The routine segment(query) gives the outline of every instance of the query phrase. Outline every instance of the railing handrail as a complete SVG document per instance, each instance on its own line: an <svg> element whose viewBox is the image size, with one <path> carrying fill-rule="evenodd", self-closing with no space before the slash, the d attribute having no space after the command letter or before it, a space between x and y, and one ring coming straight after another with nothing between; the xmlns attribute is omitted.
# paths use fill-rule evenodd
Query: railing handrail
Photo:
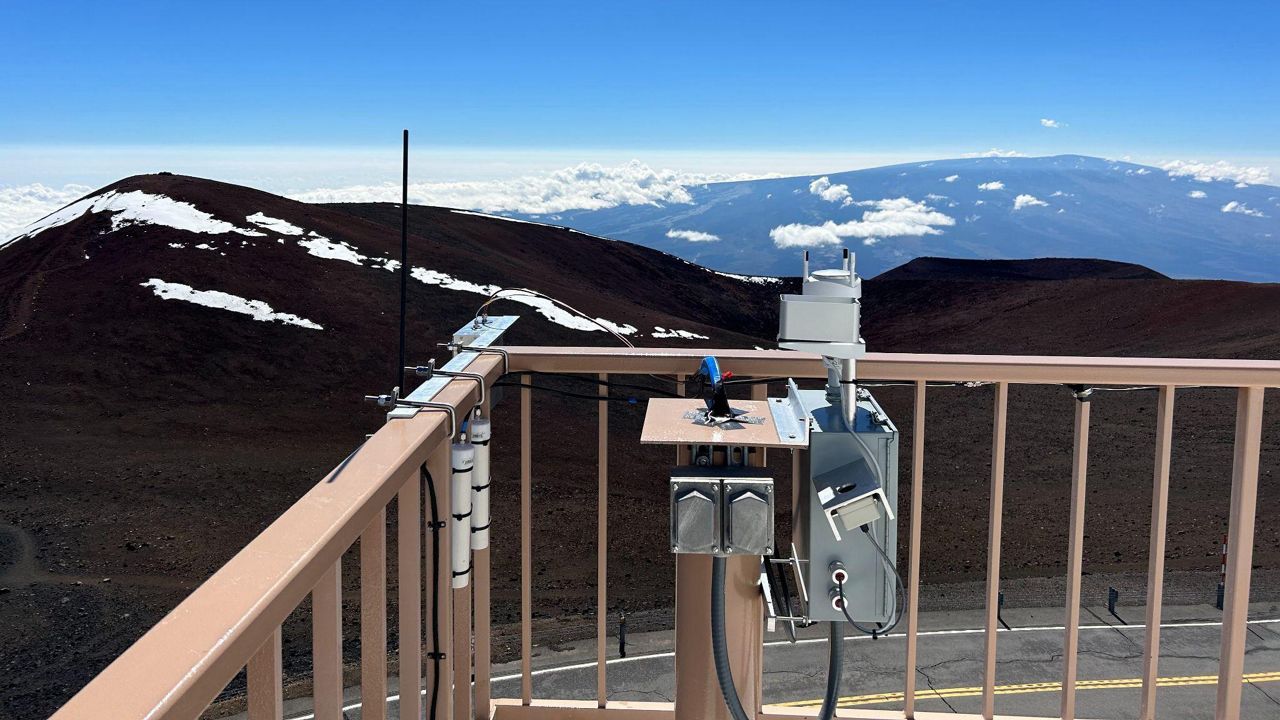
<svg viewBox="0 0 1280 720"><path fill-rule="evenodd" d="M857 375L867 379L910 382L956 381L1001 382L1020 384L1164 385L1230 387L1280 387L1280 361L1218 359L886 353L868 353L858 361ZM676 348L512 346L503 348L509 353L511 372L536 371L580 373L667 374L690 373L704 356L715 355L723 368L741 376L826 377L819 355L785 350Z"/></svg>
<svg viewBox="0 0 1280 720"><path fill-rule="evenodd" d="M100 716L105 707L115 716L141 718L197 717L337 562L420 466L450 438L447 418L441 413L426 412L387 424L276 520L83 689L53 717L61 719ZM871 353L859 360L858 377L911 382L920 390L930 381L1112 385L1280 387L1280 362L1268 360L1006 356ZM826 371L817 355L781 350L660 348L521 347L505 347L510 372L634 373L688 374L705 355L717 355L723 368L742 376L824 377ZM464 411L480 400L476 382L449 382L434 399ZM504 362L497 355L478 355L466 368L492 382L503 372ZM1260 407L1261 390L1249 390L1251 401ZM528 453L528 437L522 441L522 456Z"/></svg>
<svg viewBox="0 0 1280 720"><path fill-rule="evenodd" d="M390 422L379 430L96 677L53 716L59 720L102 717L105 711L113 717L146 718L193 718L200 715L358 537L376 515L390 502L408 474L417 471L436 446L450 441L448 419L440 412L422 412L411 418ZM476 382L450 382L434 400L467 410L480 399ZM490 382L501 372L502 362L496 355L481 355L468 365L468 371L484 374Z"/></svg>

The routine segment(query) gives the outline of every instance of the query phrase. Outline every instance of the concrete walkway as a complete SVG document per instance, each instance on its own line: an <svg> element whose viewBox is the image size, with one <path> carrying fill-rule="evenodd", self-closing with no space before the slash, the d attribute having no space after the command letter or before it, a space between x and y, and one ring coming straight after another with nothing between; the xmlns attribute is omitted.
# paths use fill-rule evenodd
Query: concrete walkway
<svg viewBox="0 0 1280 720"><path fill-rule="evenodd" d="M1137 717L1144 629L1142 608L1121 608L1116 619L1103 608L1086 607L1082 611L1077 699L1078 717L1131 718ZM1053 717L1059 713L1064 611L1059 608L1010 610L1003 616L1011 629L1001 631L998 644L996 713ZM946 712L980 712L983 663L982 611L922 613L917 682L918 709ZM1161 637L1159 718L1212 718L1222 614L1210 606L1165 607ZM841 707L890 709L902 707L905 638L899 633L876 640L852 633L846 640ZM784 641L781 632L766 638L764 692L766 703L813 704L815 711L824 689L827 664L825 627L805 630L795 645ZM1280 717L1280 606L1268 602L1251 605L1242 717ZM609 658L608 683L611 700L671 700L674 684L670 631L628 636L628 658ZM559 649L535 648L533 686L535 698L593 699L595 690L595 643L591 639ZM518 698L520 691L519 662L493 667L493 696ZM286 719L310 720L309 698L286 703ZM346 715L353 720L360 718L358 688L349 689ZM616 653L616 642L610 638L610 653Z"/></svg>

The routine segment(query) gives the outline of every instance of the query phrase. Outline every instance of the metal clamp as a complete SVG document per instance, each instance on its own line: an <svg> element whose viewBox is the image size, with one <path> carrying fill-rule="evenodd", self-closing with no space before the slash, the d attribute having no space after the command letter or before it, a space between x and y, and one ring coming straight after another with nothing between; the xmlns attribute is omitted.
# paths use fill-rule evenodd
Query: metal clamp
<svg viewBox="0 0 1280 720"><path fill-rule="evenodd" d="M449 415L451 432L448 437L451 438L457 436L458 426L456 411L453 406L446 403L440 403L421 401L413 401L401 399L397 405L401 407L407 407L445 411Z"/></svg>
<svg viewBox="0 0 1280 720"><path fill-rule="evenodd" d="M487 397L485 376L479 374L460 371L449 371L437 369L435 358L431 358L426 366L421 365L403 368L408 372L412 372L417 376L428 380L436 375L469 379L476 381L479 385L480 396L476 406L484 406Z"/></svg>
<svg viewBox="0 0 1280 720"><path fill-rule="evenodd" d="M399 396L400 388L396 387L388 394L372 396L368 395L364 396L365 401L372 402L380 407L399 408L403 407L408 408L439 410L447 413L451 422L449 438L457 436L458 427L456 411L452 404L407 400Z"/></svg>
<svg viewBox="0 0 1280 720"><path fill-rule="evenodd" d="M437 343L438 347L445 348L455 353L462 351L474 352L480 354L499 354L503 359L503 375L508 374L510 365L509 360L509 354L504 348L465 345L455 342L449 342L445 343Z"/></svg>

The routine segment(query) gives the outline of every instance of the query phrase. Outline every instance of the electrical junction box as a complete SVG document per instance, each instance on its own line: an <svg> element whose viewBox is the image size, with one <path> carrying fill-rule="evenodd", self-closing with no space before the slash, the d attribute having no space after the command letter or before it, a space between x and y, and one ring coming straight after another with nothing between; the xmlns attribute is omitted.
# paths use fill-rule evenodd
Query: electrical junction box
<svg viewBox="0 0 1280 720"><path fill-rule="evenodd" d="M682 554L745 555L768 555L774 551L774 483L765 470L756 468L700 467L681 467L673 470L670 482L670 533L672 552Z"/></svg>
<svg viewBox="0 0 1280 720"><path fill-rule="evenodd" d="M851 618L867 625L890 622L894 613L897 591L895 577L859 526L868 521L872 537L896 563L898 446L899 432L872 396L860 392L853 431L865 442L879 465L883 494L859 495L859 489L877 486L876 473L866 462L861 448L844 423L840 406L830 403L825 390L800 390L800 400L810 415L810 450L799 453L800 506L808 511L795 513L797 556L808 560L801 567L809 599L808 618L814 621L844 621L844 615L829 602L836 585L831 578L831 563L842 563L850 576L843 586ZM844 517L833 517L825 510L817 488L835 488L862 499L844 506Z"/></svg>

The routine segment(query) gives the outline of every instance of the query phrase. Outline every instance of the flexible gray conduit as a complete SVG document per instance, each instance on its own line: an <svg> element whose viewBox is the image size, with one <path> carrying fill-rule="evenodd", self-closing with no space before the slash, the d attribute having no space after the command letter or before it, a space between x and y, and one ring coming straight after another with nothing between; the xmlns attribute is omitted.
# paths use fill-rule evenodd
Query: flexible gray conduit
<svg viewBox="0 0 1280 720"><path fill-rule="evenodd" d="M733 720L751 720L743 708L733 680L728 654L725 632L725 587L726 559L716 555L713 559L711 586L711 633L713 656L717 676L724 700ZM826 691L818 720L830 720L834 715L838 699L843 656L842 631L841 623L832 622L830 626L829 645L829 667Z"/></svg>
<svg viewBox="0 0 1280 720"><path fill-rule="evenodd" d="M733 720L750 720L744 710L734 683L729 662L725 632L725 588L726 558L714 555L712 568L711 609L711 630L713 655L716 672L724 700Z"/></svg>

